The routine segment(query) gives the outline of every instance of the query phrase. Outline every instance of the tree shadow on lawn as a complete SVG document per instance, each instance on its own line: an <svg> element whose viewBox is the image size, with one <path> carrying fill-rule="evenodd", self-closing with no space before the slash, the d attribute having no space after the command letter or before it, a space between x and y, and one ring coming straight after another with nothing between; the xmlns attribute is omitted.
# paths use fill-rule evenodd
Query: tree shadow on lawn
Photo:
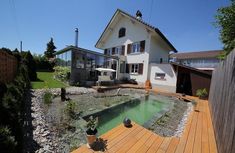
<svg viewBox="0 0 235 153"><path fill-rule="evenodd" d="M44 82L44 81L38 78L33 82Z"/></svg>

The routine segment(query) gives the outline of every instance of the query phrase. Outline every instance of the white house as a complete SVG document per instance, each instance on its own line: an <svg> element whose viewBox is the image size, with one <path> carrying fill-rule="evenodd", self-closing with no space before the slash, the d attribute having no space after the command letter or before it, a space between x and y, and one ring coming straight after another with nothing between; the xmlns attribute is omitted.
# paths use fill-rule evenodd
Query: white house
<svg viewBox="0 0 235 153"><path fill-rule="evenodd" d="M100 49L104 50L104 54L108 55L119 56L119 62L114 60L109 62L111 68L118 69L117 73L118 79L122 79L126 78L131 79L135 79L138 83L142 84L146 82L146 80L150 80L153 86L158 86L162 89L169 90L175 92L176 90L176 75L171 64L168 63L169 59L169 51L178 52L174 47L163 34L159 29L152 26L142 20L142 15L140 11L137 12L135 17L119 9L118 9L113 16L100 37L95 46Z"/></svg>

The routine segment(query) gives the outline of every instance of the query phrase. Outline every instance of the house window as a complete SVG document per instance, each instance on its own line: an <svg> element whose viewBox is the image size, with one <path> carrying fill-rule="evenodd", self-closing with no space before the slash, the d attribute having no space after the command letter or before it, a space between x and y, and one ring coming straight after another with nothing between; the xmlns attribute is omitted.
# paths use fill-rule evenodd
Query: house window
<svg viewBox="0 0 235 153"><path fill-rule="evenodd" d="M165 80L165 73L155 73L155 79Z"/></svg>
<svg viewBox="0 0 235 153"><path fill-rule="evenodd" d="M134 74L138 74L139 70L139 64L131 64L131 73Z"/></svg>
<svg viewBox="0 0 235 153"><path fill-rule="evenodd" d="M140 52L140 42L137 42L132 44L131 53L136 53Z"/></svg>
<svg viewBox="0 0 235 153"><path fill-rule="evenodd" d="M81 69L85 68L85 55L83 54L77 54L79 55L75 55L77 56L76 63L76 68L83 68Z"/></svg>
<svg viewBox="0 0 235 153"><path fill-rule="evenodd" d="M122 46L119 46L115 48L115 53L116 55L120 55L122 52Z"/></svg>
<svg viewBox="0 0 235 153"><path fill-rule="evenodd" d="M111 55L112 53L112 48L107 48L109 49L105 49L104 52L105 55Z"/></svg>
<svg viewBox="0 0 235 153"><path fill-rule="evenodd" d="M126 30L126 29L122 27L123 28L120 28L118 37L120 38L125 36Z"/></svg>

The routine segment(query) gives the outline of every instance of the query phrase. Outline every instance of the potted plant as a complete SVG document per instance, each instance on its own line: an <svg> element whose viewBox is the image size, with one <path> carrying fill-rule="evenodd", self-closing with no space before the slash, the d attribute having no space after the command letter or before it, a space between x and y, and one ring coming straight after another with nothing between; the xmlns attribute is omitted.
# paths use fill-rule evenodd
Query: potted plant
<svg viewBox="0 0 235 153"><path fill-rule="evenodd" d="M88 121L87 122L87 126L86 124L87 129L86 131L88 146L89 148L96 140L96 136L97 132L98 132L96 128L98 123L98 117L94 118L92 117L94 116L90 116Z"/></svg>
<svg viewBox="0 0 235 153"><path fill-rule="evenodd" d="M201 99L206 99L208 95L208 93L206 89L206 88L202 89L198 89L196 92L196 95Z"/></svg>

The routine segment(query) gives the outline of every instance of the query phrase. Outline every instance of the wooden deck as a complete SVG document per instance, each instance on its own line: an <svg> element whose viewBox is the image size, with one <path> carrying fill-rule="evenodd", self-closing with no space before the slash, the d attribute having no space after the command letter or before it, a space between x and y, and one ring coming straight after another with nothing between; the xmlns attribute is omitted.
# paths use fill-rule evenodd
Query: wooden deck
<svg viewBox="0 0 235 153"><path fill-rule="evenodd" d="M105 148L104 152L113 153L117 152L120 153L125 152L132 153L136 152L143 153L178 153L217 153L216 145L212 123L208 105L208 101L202 100L197 99L198 103L194 110L189 117L183 133L181 137L177 138L178 137L162 137L148 130L137 124L133 123L133 127L129 128L125 128L122 124L109 131L101 136L103 143L100 143L103 145L103 149ZM96 151L89 149L85 144L79 148L73 151L72 153L91 153Z"/></svg>

